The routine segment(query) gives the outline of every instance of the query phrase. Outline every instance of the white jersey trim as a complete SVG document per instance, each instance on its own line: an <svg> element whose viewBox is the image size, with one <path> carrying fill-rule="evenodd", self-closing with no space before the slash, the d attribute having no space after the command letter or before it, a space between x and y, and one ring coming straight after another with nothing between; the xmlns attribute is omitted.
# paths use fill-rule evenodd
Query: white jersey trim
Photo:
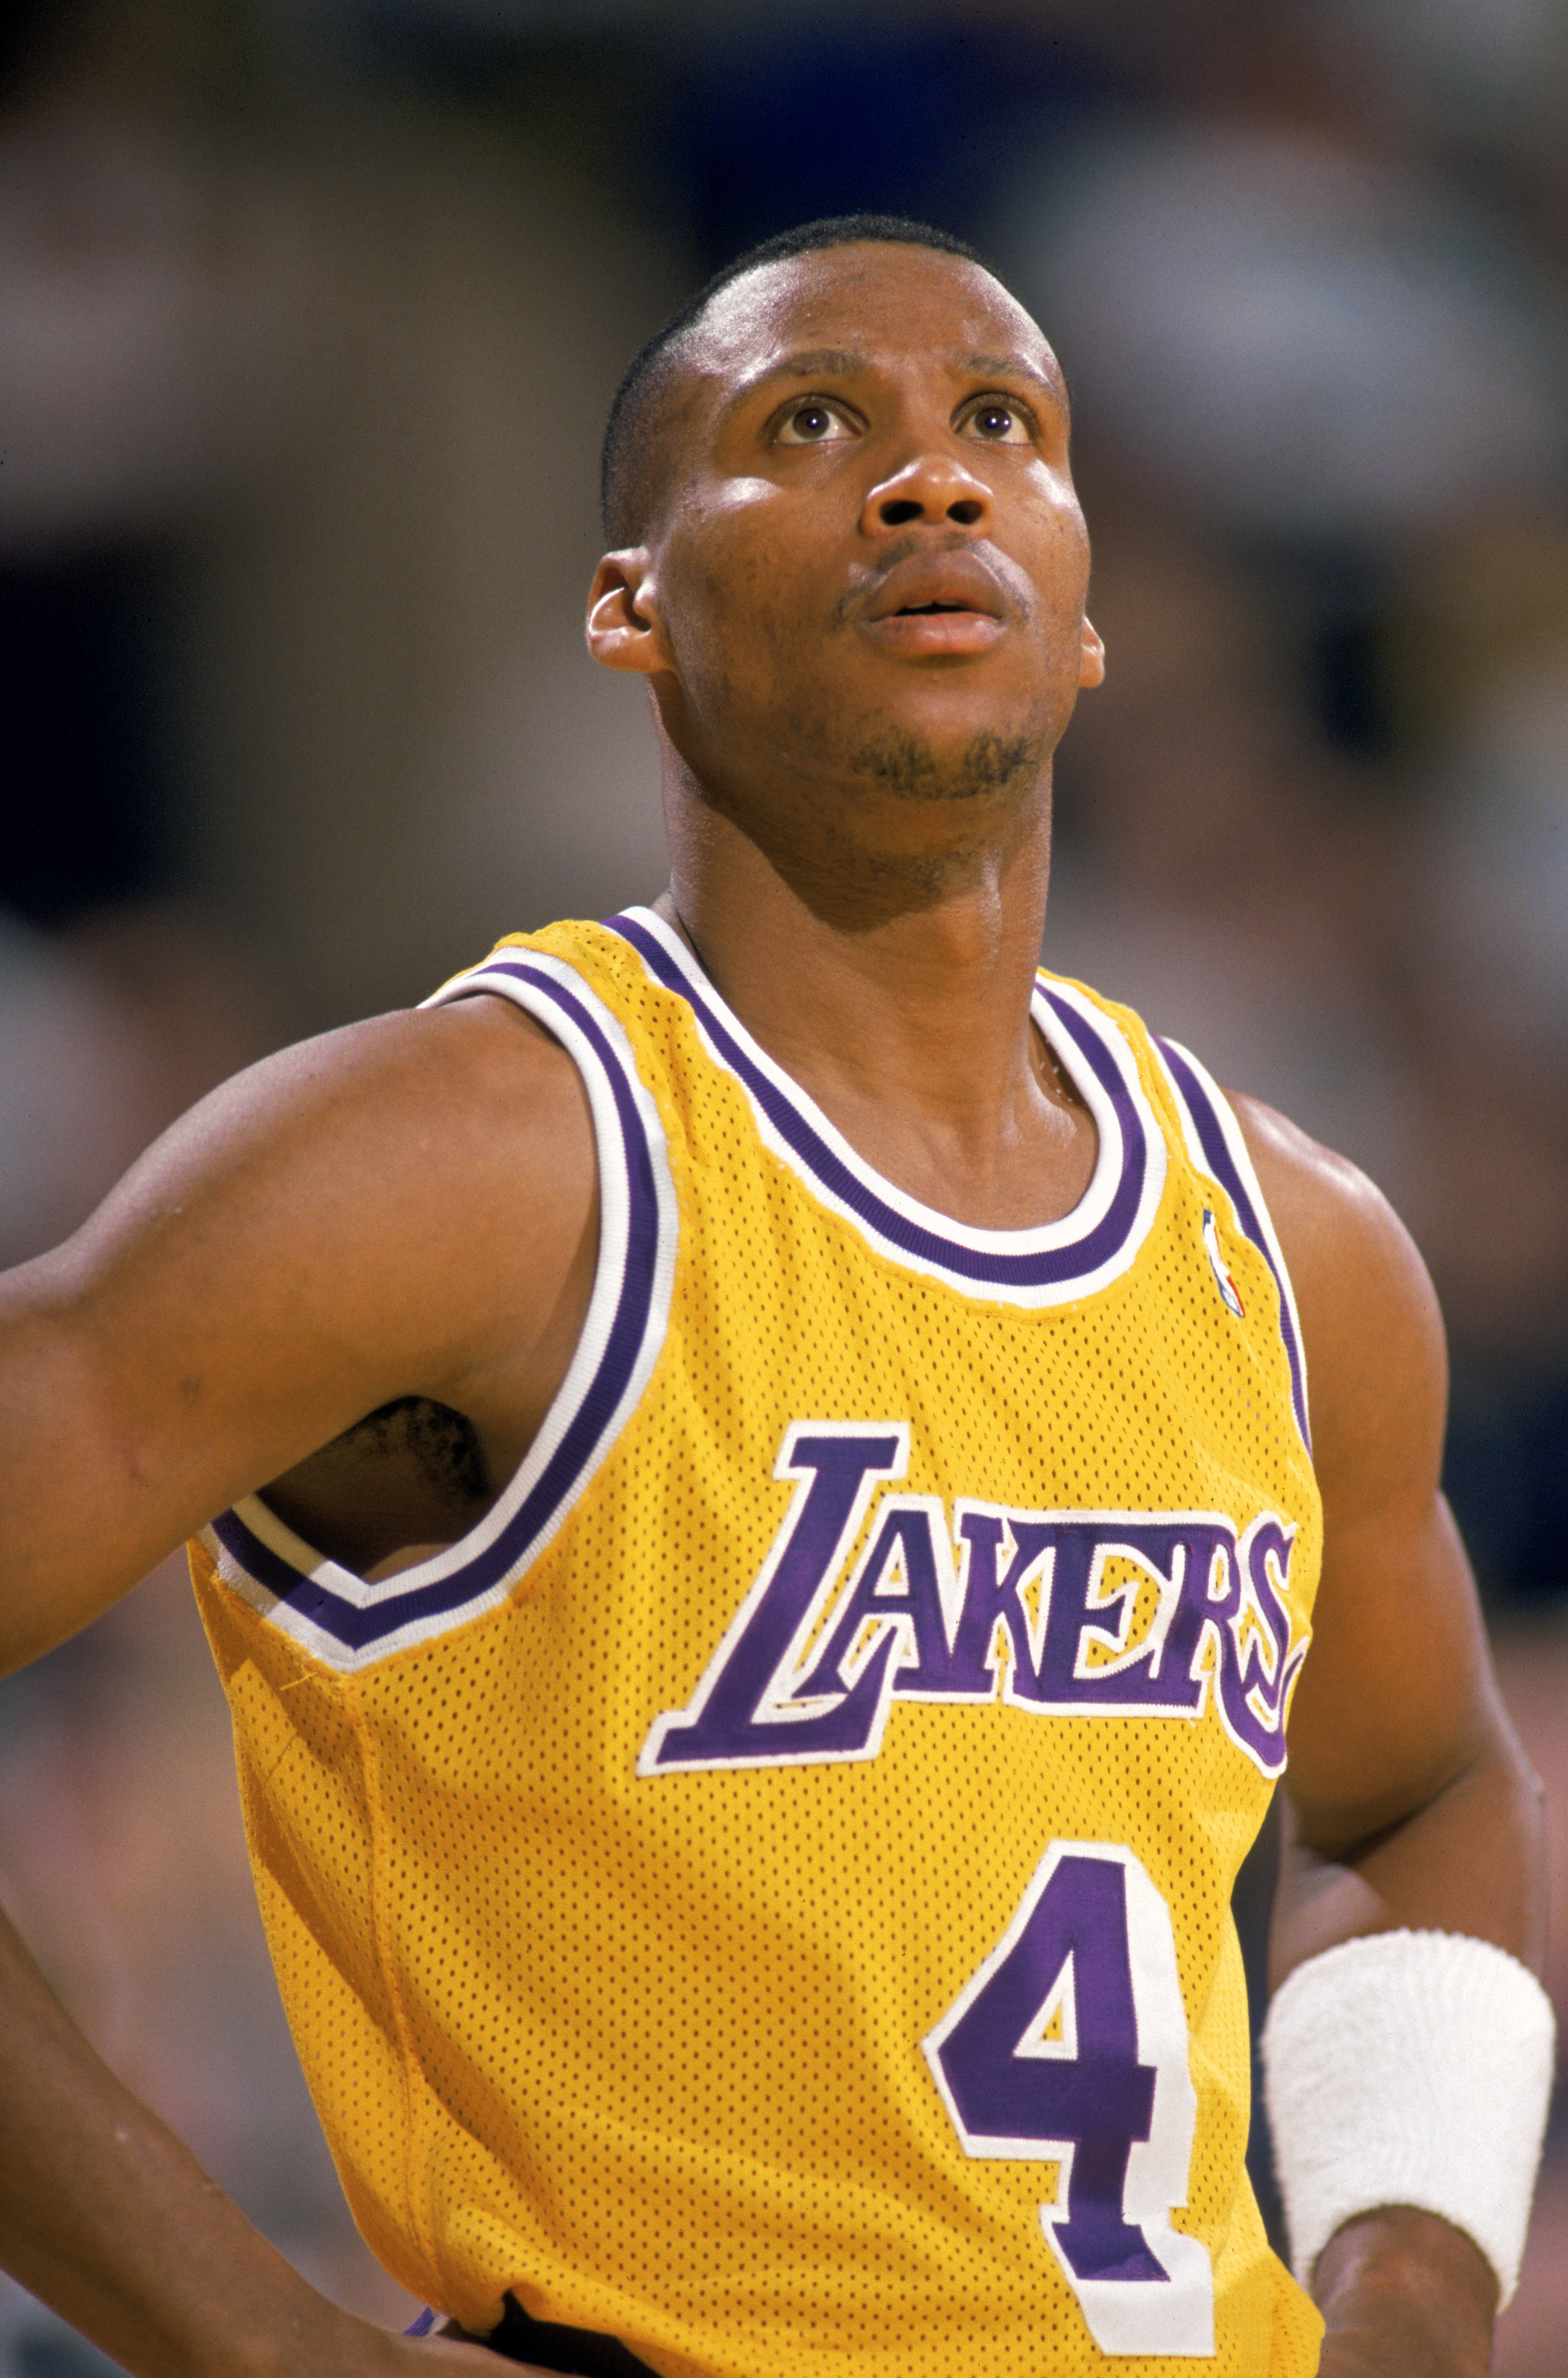
<svg viewBox="0 0 1568 2378"><path fill-rule="evenodd" d="M678 1242L678 1208L664 1127L655 1101L641 1082L625 1027L569 966L551 955L503 950L441 989L426 1006L485 991L507 997L539 1020L576 1063L589 1099L596 1142L600 1199L599 1244L588 1312L574 1356L533 1447L492 1510L462 1540L425 1561L373 1584L314 1550L255 1495L246 1496L200 1537L226 1584L301 1646L336 1669L356 1671L452 1630L502 1602L556 1534L604 1461L640 1400L665 1339Z"/></svg>
<svg viewBox="0 0 1568 2378"><path fill-rule="evenodd" d="M1028 1230L997 1231L964 1224L921 1203L875 1172L789 1074L763 1051L723 1001L684 941L655 911L637 907L608 921L638 952L651 978L687 1001L710 1060L741 1084L762 1141L820 1201L852 1225L880 1255L976 1297L1033 1309L1079 1301L1110 1283L1129 1268L1148 1235L1163 1193L1168 1157L1163 1131L1143 1090L1133 1052L1114 1022L1073 985L1050 978L1036 978L1033 1018L1090 1109L1099 1138L1095 1171L1083 1199L1067 1216Z"/></svg>
<svg viewBox="0 0 1568 2378"><path fill-rule="evenodd" d="M1305 1351L1289 1271L1251 1156L1231 1104L1202 1063L1180 1042L1155 1037L1152 1040L1180 1119L1187 1150L1194 1168L1227 1192L1240 1229L1263 1255L1275 1279L1279 1299L1279 1330L1290 1370L1293 1411L1303 1445L1311 1455Z"/></svg>

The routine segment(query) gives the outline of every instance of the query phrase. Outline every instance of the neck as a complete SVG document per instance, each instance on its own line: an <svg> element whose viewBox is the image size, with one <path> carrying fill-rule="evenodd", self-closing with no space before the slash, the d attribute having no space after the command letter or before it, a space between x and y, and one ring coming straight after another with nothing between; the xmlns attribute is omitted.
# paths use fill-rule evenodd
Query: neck
<svg viewBox="0 0 1568 2378"><path fill-rule="evenodd" d="M720 992L749 1031L880 1172L943 1212L989 1227L1021 1227L1071 1209L1093 1169L1094 1132L1081 1103L1053 1070L1030 1023L1030 1003L1043 926L1048 873L1049 774L989 832L969 804L958 843L914 850L910 805L893 803L892 851L856 852L840 835L832 853L771 855L675 769L665 786L674 871L664 911L686 933ZM928 811L922 822L928 845L940 823Z"/></svg>

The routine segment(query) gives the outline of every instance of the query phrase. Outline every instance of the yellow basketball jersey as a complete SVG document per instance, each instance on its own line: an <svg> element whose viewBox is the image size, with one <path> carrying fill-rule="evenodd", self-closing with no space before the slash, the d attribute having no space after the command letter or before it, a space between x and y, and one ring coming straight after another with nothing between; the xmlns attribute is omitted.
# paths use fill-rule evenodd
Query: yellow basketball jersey
<svg viewBox="0 0 1568 2378"><path fill-rule="evenodd" d="M359 2225L395 2276L475 2331L494 2325L509 2289L534 2318L614 2335L664 2378L1075 2378L1128 2360L1152 2372L1208 2360L1227 2378L1308 2378L1322 2323L1267 2247L1243 2165L1249 2114L1248 2011L1228 1895L1285 1759L1285 1718L1307 1638L1321 1543L1298 1328L1281 1256L1233 1117L1195 1062L1076 985L1041 976L1034 1015L1098 1126L1094 1179L1071 1215L1031 1231L963 1227L882 1182L729 1013L676 933L641 909L511 941L437 996L508 996L545 1024L579 1064L592 1108L603 1204L597 1271L581 1345L537 1443L485 1522L442 1555L375 1585L320 1557L253 1497L214 1523L194 1555L202 1609L231 1700L257 1884L297 2047Z"/></svg>

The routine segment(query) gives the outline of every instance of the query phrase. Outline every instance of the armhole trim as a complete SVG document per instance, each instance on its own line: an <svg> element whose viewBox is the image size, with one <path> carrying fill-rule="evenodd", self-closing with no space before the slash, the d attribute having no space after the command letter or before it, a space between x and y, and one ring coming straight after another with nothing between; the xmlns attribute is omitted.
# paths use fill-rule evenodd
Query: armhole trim
<svg viewBox="0 0 1568 2378"><path fill-rule="evenodd" d="M1216 1084L1191 1052L1172 1039L1151 1036L1180 1118L1187 1152L1196 1167L1227 1191L1242 1231L1263 1255L1274 1276L1278 1294L1280 1333L1290 1373L1293 1411L1304 1447L1311 1455L1305 1356L1298 1312L1285 1258L1250 1154L1234 1111Z"/></svg>
<svg viewBox="0 0 1568 2378"><path fill-rule="evenodd" d="M577 1064L588 1097L595 1135L600 1195L599 1243L588 1311L577 1349L534 1443L495 1506L473 1530L441 1554L377 1583L370 1583L306 1544L253 1494L214 1521L200 1536L225 1583L272 1623L333 1668L353 1672L454 1629L499 1603L551 1541L607 1456L643 1393L664 1341L677 1256L678 1207L663 1123L619 1020L564 961L533 953L497 955L441 988L427 1007L483 991L508 997L544 1025Z"/></svg>

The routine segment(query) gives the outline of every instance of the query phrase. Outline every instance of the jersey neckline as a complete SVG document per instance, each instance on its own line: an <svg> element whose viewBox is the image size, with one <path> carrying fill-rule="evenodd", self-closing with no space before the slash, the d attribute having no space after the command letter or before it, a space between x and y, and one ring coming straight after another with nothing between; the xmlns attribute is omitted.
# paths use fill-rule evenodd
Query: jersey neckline
<svg viewBox="0 0 1568 2378"><path fill-rule="evenodd" d="M636 906L606 920L606 927L634 948L652 979L686 1001L710 1058L744 1090L762 1140L825 1205L850 1222L880 1254L974 1296L1031 1308L1077 1301L1107 1285L1128 1268L1147 1236L1164 1188L1167 1142L1143 1087L1132 1051L1111 1019L1075 985L1038 975L1031 1009L1035 1021L1088 1106L1099 1134L1095 1165L1084 1195L1067 1216L1023 1230L994 1230L961 1223L897 1188L860 1156L804 1089L763 1051L722 998L683 938L651 908Z"/></svg>

